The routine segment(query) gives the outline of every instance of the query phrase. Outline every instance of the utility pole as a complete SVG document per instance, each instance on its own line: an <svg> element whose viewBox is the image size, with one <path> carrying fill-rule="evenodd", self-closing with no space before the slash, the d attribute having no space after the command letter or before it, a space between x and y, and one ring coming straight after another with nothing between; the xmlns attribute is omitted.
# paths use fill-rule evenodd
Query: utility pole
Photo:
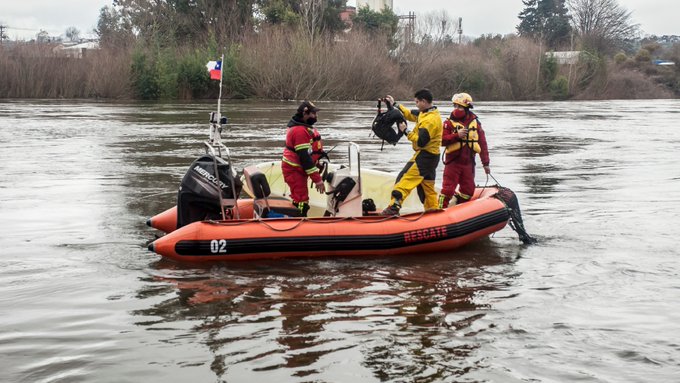
<svg viewBox="0 0 680 383"><path fill-rule="evenodd" d="M462 17L459 17L458 22L458 26L457 30L458 36L458 44L460 45L462 42L462 36L463 32L462 25Z"/></svg>
<svg viewBox="0 0 680 383"><path fill-rule="evenodd" d="M404 28L404 35L405 45L407 46L413 43L415 39L415 18L416 20L415 12L409 12L409 15L401 15L397 17L401 20L406 20L406 24Z"/></svg>
<svg viewBox="0 0 680 383"><path fill-rule="evenodd" d="M0 24L0 43L2 43L4 39L8 38L7 37L4 31L5 31L8 27L5 25Z"/></svg>

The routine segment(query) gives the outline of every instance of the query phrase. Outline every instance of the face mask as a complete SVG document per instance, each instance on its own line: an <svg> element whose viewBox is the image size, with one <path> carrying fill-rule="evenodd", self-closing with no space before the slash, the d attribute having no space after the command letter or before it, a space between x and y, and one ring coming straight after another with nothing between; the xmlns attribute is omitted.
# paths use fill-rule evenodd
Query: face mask
<svg viewBox="0 0 680 383"><path fill-rule="evenodd" d="M311 117L307 119L306 122L309 125L313 125L317 122L317 118Z"/></svg>
<svg viewBox="0 0 680 383"><path fill-rule="evenodd" d="M453 117L458 120L459 120L463 119L466 115L466 111L462 109L454 109L453 113Z"/></svg>

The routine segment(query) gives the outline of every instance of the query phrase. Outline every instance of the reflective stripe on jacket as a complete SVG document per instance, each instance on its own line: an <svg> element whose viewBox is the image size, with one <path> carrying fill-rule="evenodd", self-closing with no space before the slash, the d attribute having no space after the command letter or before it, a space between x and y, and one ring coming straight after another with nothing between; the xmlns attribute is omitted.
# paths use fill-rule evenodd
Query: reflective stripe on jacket
<svg viewBox="0 0 680 383"><path fill-rule="evenodd" d="M282 161L294 167L299 168L305 172L316 183L321 181L319 170L315 165L319 155L313 152L321 152L322 148L322 144L320 134L314 128L304 125L291 125L289 124Z"/></svg>
<svg viewBox="0 0 680 383"><path fill-rule="evenodd" d="M399 105L399 109L407 120L416 122L414 129L409 132L407 137L412 144L413 150L416 152L412 158L413 161L422 150L437 156L440 154L440 149L443 130L441 116L437 108L433 107L416 115L402 105Z"/></svg>

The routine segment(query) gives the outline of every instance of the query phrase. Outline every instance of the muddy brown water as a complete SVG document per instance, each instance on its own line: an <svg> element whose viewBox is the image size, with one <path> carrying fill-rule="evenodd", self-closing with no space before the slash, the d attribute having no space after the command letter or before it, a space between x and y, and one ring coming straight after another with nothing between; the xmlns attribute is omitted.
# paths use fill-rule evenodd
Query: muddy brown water
<svg viewBox="0 0 680 383"><path fill-rule="evenodd" d="M415 382L670 382L680 378L680 256L677 243L680 224L680 100L536 103L480 102L477 110L489 140L493 176L518 194L527 230L540 240L538 245L522 246L510 228L451 253L385 258L295 259L201 265L169 263L145 248L156 232L144 226L147 218L175 204L177 184L192 160L202 153L211 103L171 104L4 100L0 102L0 379L5 382ZM224 102L223 111L230 119L224 135L237 167L280 157L285 124L296 106L291 102ZM328 148L350 140L362 147L362 165L397 173L411 152L406 143L382 150L367 128L374 113L374 102L320 103L319 128ZM333 152L340 163L346 152L340 144ZM480 167L476 176L479 185L488 182Z"/></svg>

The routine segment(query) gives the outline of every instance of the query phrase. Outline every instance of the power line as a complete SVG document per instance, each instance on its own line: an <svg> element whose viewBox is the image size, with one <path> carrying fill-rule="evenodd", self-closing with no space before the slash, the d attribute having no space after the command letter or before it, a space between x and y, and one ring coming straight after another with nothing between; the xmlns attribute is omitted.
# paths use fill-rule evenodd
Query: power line
<svg viewBox="0 0 680 383"><path fill-rule="evenodd" d="M7 27L7 29L19 30L30 31L36 31L39 29L31 28L23 28L11 27Z"/></svg>
<svg viewBox="0 0 680 383"><path fill-rule="evenodd" d="M12 27L11 26L5 25L0 24L1 29L8 30L12 30L31 31L38 31L41 29L31 28Z"/></svg>

